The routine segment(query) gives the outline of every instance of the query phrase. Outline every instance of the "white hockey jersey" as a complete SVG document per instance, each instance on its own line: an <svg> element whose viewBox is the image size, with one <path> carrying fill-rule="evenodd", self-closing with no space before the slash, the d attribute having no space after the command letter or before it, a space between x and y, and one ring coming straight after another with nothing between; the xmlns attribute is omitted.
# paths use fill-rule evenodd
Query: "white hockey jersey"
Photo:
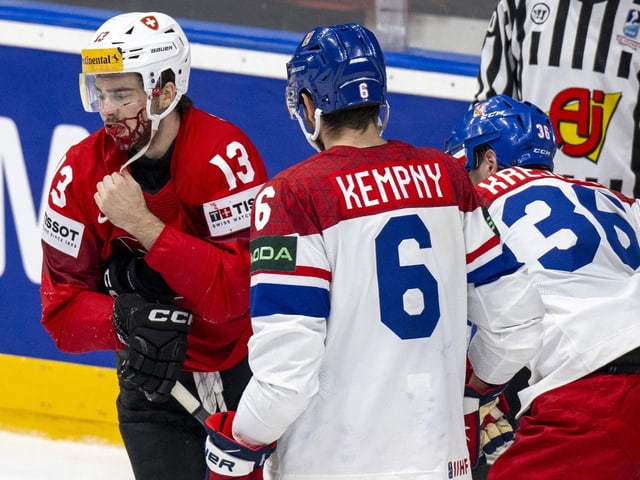
<svg viewBox="0 0 640 480"><path fill-rule="evenodd" d="M604 1L600 0L549 0L542 2L531 0L499 0L489 25L482 50L476 100L482 100L499 93L505 93L517 99L530 101L547 112L553 123L559 147L555 161L555 172L582 180L595 181L636 198L640 196L640 4L635 0Z"/></svg>
<svg viewBox="0 0 640 480"><path fill-rule="evenodd" d="M239 440L266 444L278 439L277 449L266 463L265 479L400 479L471 479L462 412L468 316L479 326L475 371L508 379L533 355L540 342L541 301L531 282L511 256L503 255L500 242L489 224L466 172L455 159L435 150L415 148L395 141L371 148L335 147L279 174L260 191L253 206L251 308L254 333L249 343L249 360L254 376L244 392L234 423L234 434ZM520 347L509 353L504 348L516 325L521 325L512 341Z"/></svg>
<svg viewBox="0 0 640 480"><path fill-rule="evenodd" d="M640 225L638 219L637 202L600 185L568 179L543 170L512 168L500 171L477 185L476 189L485 200L506 247L529 269L545 303L543 346L529 364L532 373L529 387L519 393L523 412L539 394L585 376L640 345Z"/></svg>

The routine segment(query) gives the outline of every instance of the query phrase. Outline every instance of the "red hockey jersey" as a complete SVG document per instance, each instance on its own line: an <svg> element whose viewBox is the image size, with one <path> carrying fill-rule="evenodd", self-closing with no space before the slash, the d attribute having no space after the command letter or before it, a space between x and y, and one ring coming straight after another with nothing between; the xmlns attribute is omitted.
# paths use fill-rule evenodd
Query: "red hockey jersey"
<svg viewBox="0 0 640 480"><path fill-rule="evenodd" d="M211 371L229 369L247 354L246 344L251 332L249 317L249 240L250 210L257 189L266 181L267 175L262 159L254 145L238 127L224 120L192 107L183 115L172 153L169 182L155 194L144 193L148 208L167 225L148 253L126 232L114 226L102 215L93 198L97 183L107 175L119 170L127 159L127 153L118 149L102 128L68 150L52 180L42 232L43 262L41 292L43 312L42 323L62 351L79 353L100 350L119 350L122 346L114 333L112 317L113 299L100 291L103 274L112 253L120 247L144 253L147 264L162 275L168 285L182 297L180 304L194 313L194 323L188 338L188 349L184 369L192 371Z"/></svg>

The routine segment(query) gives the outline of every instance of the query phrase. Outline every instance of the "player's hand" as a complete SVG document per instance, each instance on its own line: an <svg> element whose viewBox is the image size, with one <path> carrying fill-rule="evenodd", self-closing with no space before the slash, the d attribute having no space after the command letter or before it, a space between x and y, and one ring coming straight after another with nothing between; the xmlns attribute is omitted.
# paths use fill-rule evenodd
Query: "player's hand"
<svg viewBox="0 0 640 480"><path fill-rule="evenodd" d="M480 447L486 459L487 464L492 465L499 456L512 444L515 439L515 431L516 423L511 413L503 392L497 399L481 408L480 416L482 420L480 435Z"/></svg>
<svg viewBox="0 0 640 480"><path fill-rule="evenodd" d="M135 180L127 170L120 172L115 172L109 175L104 176L102 180L96 184L96 191L94 194L94 201L104 216L106 216L112 224L130 233L137 223L144 219L149 213L141 187Z"/></svg>
<svg viewBox="0 0 640 480"><path fill-rule="evenodd" d="M95 202L102 214L114 225L124 230L139 241L145 249L149 250L157 239L166 225L148 209L140 186L126 169L121 172L117 172L104 176L102 181L97 183L94 198Z"/></svg>
<svg viewBox="0 0 640 480"><path fill-rule="evenodd" d="M502 398L503 403L505 397L501 395L504 390L504 385L498 386L481 393L468 383L465 387L464 405L465 423L467 442L471 466L474 468L495 459L498 455L490 456L501 453L514 441L513 427L506 419L503 412L497 406Z"/></svg>
<svg viewBox="0 0 640 480"><path fill-rule="evenodd" d="M114 303L113 314L114 328L120 340L127 345L125 358L118 367L118 376L140 388L151 401L164 401L170 397L171 391L180 374L187 350L187 335L191 327L192 314L187 310L171 305L150 302L140 295L133 293L125 293L118 296Z"/></svg>
<svg viewBox="0 0 640 480"><path fill-rule="evenodd" d="M232 423L236 412L219 412L209 416L206 421L206 428L208 435L206 440L205 457L208 468L210 472L209 480L220 480L234 478L257 480L262 478L262 468L268 457L272 454L276 447L276 443L261 447L253 448L240 443L233 439L232 430Z"/></svg>
<svg viewBox="0 0 640 480"><path fill-rule="evenodd" d="M169 287L160 274L147 265L143 257L138 257L125 254L113 253L103 275L103 281L104 287L108 294L115 298L119 295L125 293L139 293L148 298L160 302L174 302L178 297L176 293Z"/></svg>

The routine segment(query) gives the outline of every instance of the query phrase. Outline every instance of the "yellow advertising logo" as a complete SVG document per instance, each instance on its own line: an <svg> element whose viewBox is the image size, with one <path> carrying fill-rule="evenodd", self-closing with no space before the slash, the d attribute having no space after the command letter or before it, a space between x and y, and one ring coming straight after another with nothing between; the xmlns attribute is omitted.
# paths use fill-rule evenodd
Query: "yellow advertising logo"
<svg viewBox="0 0 640 480"><path fill-rule="evenodd" d="M116 48L107 48L103 49L84 49L81 51L82 61L82 72L86 74L106 73L110 73L123 71L123 60L121 52Z"/></svg>
<svg viewBox="0 0 640 480"><path fill-rule="evenodd" d="M610 121L622 95L621 93L606 93L598 90L592 91L582 88L569 88L558 93L551 104L549 115L552 121L557 138L557 142L564 154L573 157L582 157L597 163L605 140Z"/></svg>

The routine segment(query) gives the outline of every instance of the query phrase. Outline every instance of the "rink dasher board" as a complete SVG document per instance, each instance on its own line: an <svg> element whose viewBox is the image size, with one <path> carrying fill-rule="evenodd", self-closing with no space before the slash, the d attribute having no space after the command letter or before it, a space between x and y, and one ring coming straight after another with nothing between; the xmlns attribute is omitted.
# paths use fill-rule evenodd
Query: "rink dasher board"
<svg viewBox="0 0 640 480"><path fill-rule="evenodd" d="M0 427L12 429L39 430L59 439L98 435L110 442L119 442L114 405L117 390L113 351L71 355L59 351L40 323L39 273L41 261L39 227L50 176L67 148L101 125L98 115L82 111L77 84L81 65L79 51L89 40L93 31L108 17L104 11L40 4L36 7L0 0L0 83L8 93L0 104L0 238L0 302L3 306L0 327L5 334L0 337L0 365L5 373L4 397L0 405ZM286 63L299 40L296 34L227 27L204 22L180 21L192 43L192 71L189 93L198 107L238 124L256 144L272 175L313 153L294 122L288 118L285 105ZM441 148L452 123L466 110L475 86L474 60L456 54L415 52L410 54L388 53L387 58L391 120L384 137Z"/></svg>

